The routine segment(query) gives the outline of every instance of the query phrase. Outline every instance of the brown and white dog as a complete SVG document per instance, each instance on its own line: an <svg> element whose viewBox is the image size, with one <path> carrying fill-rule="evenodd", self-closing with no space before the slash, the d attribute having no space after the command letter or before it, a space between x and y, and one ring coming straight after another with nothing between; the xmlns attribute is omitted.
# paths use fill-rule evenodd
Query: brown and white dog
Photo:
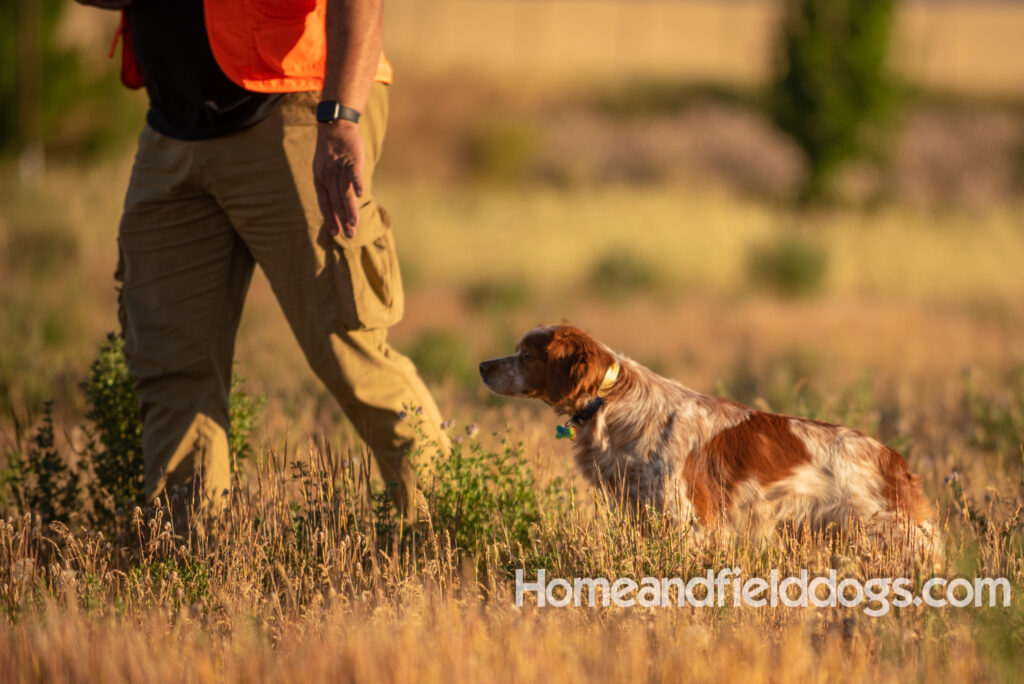
<svg viewBox="0 0 1024 684"><path fill-rule="evenodd" d="M921 492L919 477L910 473L902 455L854 429L809 419L768 413L695 392L613 352L576 327L561 325L536 328L521 338L514 355L482 362L479 369L485 385L496 394L541 399L571 419L558 433L573 438L576 463L586 478L635 510L649 506L682 523L694 522L699 529L744 530L769 534L784 520L822 530L832 522L841 528L856 517L872 528L880 521L903 520L910 524L905 529L923 532L929 547L934 539L929 523L933 511Z"/></svg>

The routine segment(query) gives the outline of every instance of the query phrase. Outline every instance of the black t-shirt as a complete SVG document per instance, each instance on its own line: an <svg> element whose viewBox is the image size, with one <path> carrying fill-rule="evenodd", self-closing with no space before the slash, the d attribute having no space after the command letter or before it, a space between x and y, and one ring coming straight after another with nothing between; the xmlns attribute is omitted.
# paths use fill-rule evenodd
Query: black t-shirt
<svg viewBox="0 0 1024 684"><path fill-rule="evenodd" d="M147 121L154 130L170 137L186 140L196 140L222 136L256 124L270 114L283 95L249 92L230 80L217 64L211 50L204 22L203 0L133 0L128 13L130 32L139 65L144 75L150 104Z"/></svg>

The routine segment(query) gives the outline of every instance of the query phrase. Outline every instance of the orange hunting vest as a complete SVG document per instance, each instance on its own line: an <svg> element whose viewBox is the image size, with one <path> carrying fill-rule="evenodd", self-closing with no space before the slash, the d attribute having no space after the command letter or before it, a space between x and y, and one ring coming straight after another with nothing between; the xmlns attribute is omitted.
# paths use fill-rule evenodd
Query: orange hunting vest
<svg viewBox="0 0 1024 684"><path fill-rule="evenodd" d="M295 92L322 89L326 55L325 18L326 0L204 0L205 23L212 52L222 71L233 81L247 90L258 92ZM142 83L132 49L124 18L118 34L124 38L122 72L122 80L130 87L140 87ZM375 80L384 83L392 83L393 68L382 51Z"/></svg>

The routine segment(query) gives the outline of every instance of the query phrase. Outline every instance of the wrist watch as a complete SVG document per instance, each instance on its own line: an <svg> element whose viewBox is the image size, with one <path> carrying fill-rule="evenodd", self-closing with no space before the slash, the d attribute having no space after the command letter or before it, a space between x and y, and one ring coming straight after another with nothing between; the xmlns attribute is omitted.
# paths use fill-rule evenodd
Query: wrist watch
<svg viewBox="0 0 1024 684"><path fill-rule="evenodd" d="M320 123L333 123L340 120L346 120L354 123L358 123L360 116L359 112L336 101L320 101L316 109L316 120Z"/></svg>

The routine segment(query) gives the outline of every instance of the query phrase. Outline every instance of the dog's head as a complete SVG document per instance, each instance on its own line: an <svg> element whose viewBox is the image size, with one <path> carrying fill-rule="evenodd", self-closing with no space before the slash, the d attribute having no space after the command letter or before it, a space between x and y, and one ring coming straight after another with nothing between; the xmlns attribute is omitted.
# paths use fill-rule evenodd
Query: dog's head
<svg viewBox="0 0 1024 684"><path fill-rule="evenodd" d="M566 325L538 327L527 333L516 346L516 353L510 356L484 361L479 367L484 384L496 394L540 399L557 408L570 410L596 394L609 367L614 364L615 358L610 351L580 329Z"/></svg>

